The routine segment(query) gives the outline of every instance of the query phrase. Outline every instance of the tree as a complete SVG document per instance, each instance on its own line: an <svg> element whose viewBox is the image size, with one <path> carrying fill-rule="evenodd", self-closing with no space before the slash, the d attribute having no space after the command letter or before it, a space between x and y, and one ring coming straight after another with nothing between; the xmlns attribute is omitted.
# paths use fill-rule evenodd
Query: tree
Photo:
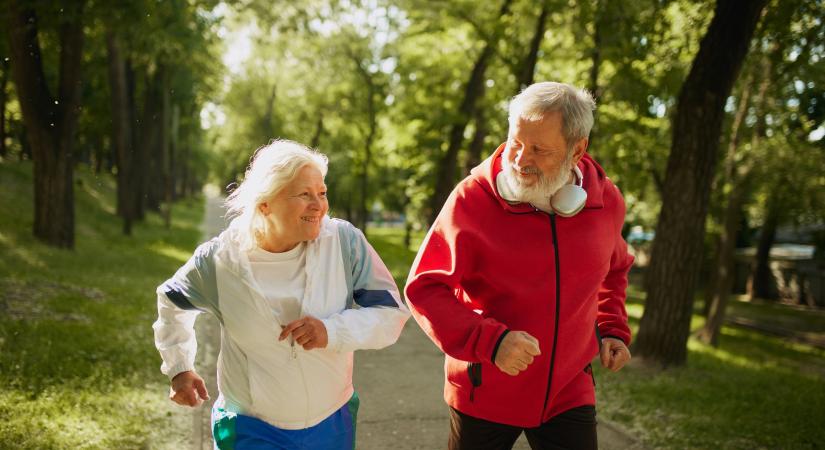
<svg viewBox="0 0 825 450"><path fill-rule="evenodd" d="M44 70L42 55L38 34L38 16L29 3L16 0L9 0L7 28L12 58L11 64L13 77L34 159L34 185L35 213L33 231L36 237L49 245L66 248L74 247L73 149L80 95L81 71L81 60L84 37L82 20L83 2L78 0L65 9L59 32L60 57L57 96L52 95Z"/></svg>
<svg viewBox="0 0 825 450"><path fill-rule="evenodd" d="M647 299L635 348L638 355L666 366L685 364L687 357L687 342L693 305L693 293L701 264L702 246L696 244L703 241L704 225L724 112L724 106L748 49L756 26L767 0L740 1L718 0L713 17L679 95L672 133L672 143L662 193L662 205L651 257L650 267L645 279Z"/></svg>
<svg viewBox="0 0 825 450"><path fill-rule="evenodd" d="M447 150L441 159L436 170L435 189L430 204L429 224L433 222L454 186L457 164L458 153L464 141L464 131L474 112L478 101L483 98L484 92L485 73L494 53L501 27L497 26L493 33L486 41L482 50L478 56L465 86L463 99L450 127ZM498 17L498 23L509 14L510 5L512 0L503 0Z"/></svg>

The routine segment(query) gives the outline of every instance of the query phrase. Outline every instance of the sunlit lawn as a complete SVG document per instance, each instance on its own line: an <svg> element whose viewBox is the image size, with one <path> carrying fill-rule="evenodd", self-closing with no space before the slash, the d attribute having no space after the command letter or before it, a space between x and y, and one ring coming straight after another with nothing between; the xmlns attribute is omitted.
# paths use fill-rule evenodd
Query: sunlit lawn
<svg viewBox="0 0 825 450"><path fill-rule="evenodd" d="M825 350L764 335L758 332L725 326L717 349L691 338L689 342L689 359L687 367L662 371L649 368L635 362L617 374L597 369L597 391L600 415L622 425L653 448L742 449L767 448L821 448L825 434ZM772 317L782 317L787 325L806 324L821 331L825 325L822 314L802 311L776 305L747 304L736 302L731 307L736 314L753 318L770 311ZM632 327L636 332L643 310L643 293L633 287L628 307ZM694 331L703 324L703 317L694 315L691 327Z"/></svg>
<svg viewBox="0 0 825 450"><path fill-rule="evenodd" d="M188 430L173 429L174 424L189 424L188 420L171 420L168 415L181 414L167 399L168 382L159 372L160 360L153 345L151 324L156 316L154 287L177 268L197 244L202 210L201 201L182 202L173 211L173 227L168 231L156 215L149 214L145 223L135 226L133 238L121 236L121 224L114 216L114 187L110 177L98 177L80 168L75 187L77 226L75 251L57 250L41 245L31 236L32 206L31 164L5 163L0 165L0 352L0 448L46 449L57 448L129 449L134 448L181 448L188 437Z"/></svg>

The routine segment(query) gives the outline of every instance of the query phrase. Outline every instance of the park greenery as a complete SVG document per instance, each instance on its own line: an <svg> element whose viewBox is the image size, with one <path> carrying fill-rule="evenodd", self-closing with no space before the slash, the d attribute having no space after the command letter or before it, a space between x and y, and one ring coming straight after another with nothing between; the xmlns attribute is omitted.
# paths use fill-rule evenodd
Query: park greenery
<svg viewBox="0 0 825 450"><path fill-rule="evenodd" d="M731 316L766 326L823 336L825 321L814 305L792 308L773 299L769 255L781 228L810 228L819 272L825 265L825 6L821 0L484 1L460 0L235 0L100 1L0 0L0 371L0 440L29 448L134 448L176 445L164 415L177 413L151 393L164 389L150 335L153 306L145 294L180 264L200 240L201 188L208 183L229 188L240 179L254 150L278 137L305 143L329 155L330 212L363 228L402 286L419 241L454 185L507 138L507 101L527 84L545 79L566 82L591 90L599 103L589 151L623 192L627 207L626 228L647 230L633 248L649 262L633 280L628 308L634 329L634 364L620 377L598 376L604 417L621 424L652 446L682 448L815 448L822 439L825 373L823 348L729 325ZM747 296L732 296L736 250L756 247Z"/></svg>

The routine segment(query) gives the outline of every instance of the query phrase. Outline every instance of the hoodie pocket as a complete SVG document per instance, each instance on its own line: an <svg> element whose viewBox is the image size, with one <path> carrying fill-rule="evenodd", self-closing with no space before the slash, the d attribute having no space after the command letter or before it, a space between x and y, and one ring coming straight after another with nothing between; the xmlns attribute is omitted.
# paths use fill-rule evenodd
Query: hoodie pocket
<svg viewBox="0 0 825 450"><path fill-rule="evenodd" d="M470 401L473 402L474 400L474 394L475 388L481 386L482 382L482 367L481 363L468 363L467 368L469 379L472 386L470 392Z"/></svg>

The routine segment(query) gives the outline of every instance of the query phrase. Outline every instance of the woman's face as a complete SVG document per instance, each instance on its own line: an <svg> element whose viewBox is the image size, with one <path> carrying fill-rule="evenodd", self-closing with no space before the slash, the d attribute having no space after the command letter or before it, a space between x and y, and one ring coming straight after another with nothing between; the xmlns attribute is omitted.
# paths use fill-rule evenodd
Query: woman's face
<svg viewBox="0 0 825 450"><path fill-rule="evenodd" d="M258 205L267 222L267 229L265 238L266 250L274 252L286 251L294 247L299 243L317 238L320 232L321 221L328 211L327 190L322 173L315 167L307 165L299 169L295 177L270 200Z"/></svg>

